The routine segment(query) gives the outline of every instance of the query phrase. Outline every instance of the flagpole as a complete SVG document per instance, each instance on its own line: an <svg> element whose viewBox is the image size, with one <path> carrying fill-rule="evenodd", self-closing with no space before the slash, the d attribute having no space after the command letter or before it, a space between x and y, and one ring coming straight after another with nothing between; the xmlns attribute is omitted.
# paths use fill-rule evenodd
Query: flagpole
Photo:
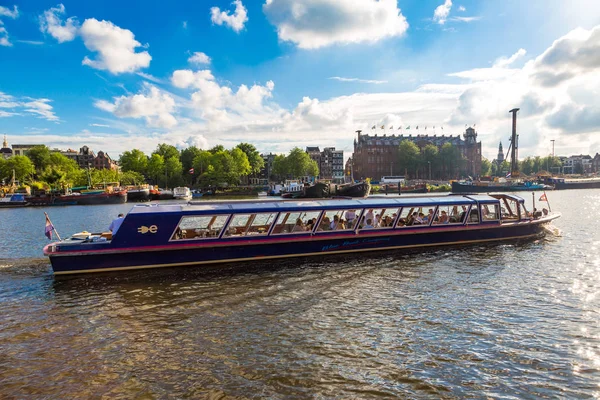
<svg viewBox="0 0 600 400"><path fill-rule="evenodd" d="M56 233L56 235L59 240L59 241L63 241L62 240L58 232L52 223L47 213L48 212L44 212L45 215L48 220L51 224L55 233Z"/></svg>
<svg viewBox="0 0 600 400"><path fill-rule="evenodd" d="M551 212L552 212L551 209L551 205L550 207L549 201L546 194L545 189L544 191L544 196L548 205L548 211Z"/></svg>

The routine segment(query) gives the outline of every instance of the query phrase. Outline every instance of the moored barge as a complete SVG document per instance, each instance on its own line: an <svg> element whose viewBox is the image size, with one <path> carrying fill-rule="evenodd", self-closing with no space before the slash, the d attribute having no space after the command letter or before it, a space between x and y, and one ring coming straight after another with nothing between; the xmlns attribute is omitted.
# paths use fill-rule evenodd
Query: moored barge
<svg viewBox="0 0 600 400"><path fill-rule="evenodd" d="M44 249L56 274L115 271L148 268L184 266L309 256L325 256L331 254L411 249L424 247L456 245L536 238L545 235L545 226L560 215L546 212L533 215L526 210L524 200L517 196L500 194L496 195L457 195L397 198L337 199L310 201L299 200L224 202L192 202L188 204L158 204L137 205L132 208L115 234L77 234L66 240L49 244Z"/></svg>

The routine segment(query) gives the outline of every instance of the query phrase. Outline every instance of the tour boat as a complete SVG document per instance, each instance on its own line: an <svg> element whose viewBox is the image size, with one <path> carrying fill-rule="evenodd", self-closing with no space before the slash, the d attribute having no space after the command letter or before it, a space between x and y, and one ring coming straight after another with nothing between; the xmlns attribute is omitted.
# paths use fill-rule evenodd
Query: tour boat
<svg viewBox="0 0 600 400"><path fill-rule="evenodd" d="M553 189L553 187L543 184L527 181L516 181L492 182L452 181L452 193L481 193L504 192L529 191L540 191Z"/></svg>
<svg viewBox="0 0 600 400"><path fill-rule="evenodd" d="M150 188L146 184L141 186L126 186L127 194L127 202L143 202L150 201Z"/></svg>
<svg viewBox="0 0 600 400"><path fill-rule="evenodd" d="M600 177L594 178L585 178L573 179L557 178L551 177L553 178L547 178L545 182L551 185L553 185L555 190L578 189L596 189L600 188Z"/></svg>
<svg viewBox="0 0 600 400"><path fill-rule="evenodd" d="M530 213L526 210L524 200L518 196L499 194L495 195L460 195L387 198L269 201L201 202L135 205L126 215L117 233L77 234L67 239L47 245L44 249L56 274L115 271L148 268L186 266L310 256L323 257L334 254L367 252L374 256L377 251L388 250L398 251L437 246L475 244L542 237L548 228L544 227L560 215L547 210Z"/></svg>

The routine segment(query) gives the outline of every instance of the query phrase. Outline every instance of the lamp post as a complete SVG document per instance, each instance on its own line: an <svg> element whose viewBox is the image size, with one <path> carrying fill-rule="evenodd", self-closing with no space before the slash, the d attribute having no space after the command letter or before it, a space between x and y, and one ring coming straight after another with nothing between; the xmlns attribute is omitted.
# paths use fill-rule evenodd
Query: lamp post
<svg viewBox="0 0 600 400"><path fill-rule="evenodd" d="M428 162L429 178L429 181L431 181L431 163L430 161L426 161Z"/></svg>
<svg viewBox="0 0 600 400"><path fill-rule="evenodd" d="M553 139L549 141L553 142L552 143L552 156L554 159L555 154L554 149L555 140Z"/></svg>

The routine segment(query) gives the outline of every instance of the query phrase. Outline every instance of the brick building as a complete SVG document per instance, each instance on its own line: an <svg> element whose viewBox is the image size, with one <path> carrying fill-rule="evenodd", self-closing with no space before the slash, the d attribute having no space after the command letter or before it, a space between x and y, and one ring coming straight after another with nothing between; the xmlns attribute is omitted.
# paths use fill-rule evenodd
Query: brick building
<svg viewBox="0 0 600 400"><path fill-rule="evenodd" d="M474 128L468 127L462 137L458 135L425 135L364 135L360 130L356 131L358 135L354 142L354 152L352 156L354 177L358 179L370 178L375 181L379 181L382 176L393 175L404 175L405 171L401 171L398 162L399 157L398 150L401 141L409 140L416 144L421 150L431 143L440 149L444 144L449 143L457 147L461 155L466 159L465 170L471 177L479 176L481 172L481 142L477 142L477 133Z"/></svg>

